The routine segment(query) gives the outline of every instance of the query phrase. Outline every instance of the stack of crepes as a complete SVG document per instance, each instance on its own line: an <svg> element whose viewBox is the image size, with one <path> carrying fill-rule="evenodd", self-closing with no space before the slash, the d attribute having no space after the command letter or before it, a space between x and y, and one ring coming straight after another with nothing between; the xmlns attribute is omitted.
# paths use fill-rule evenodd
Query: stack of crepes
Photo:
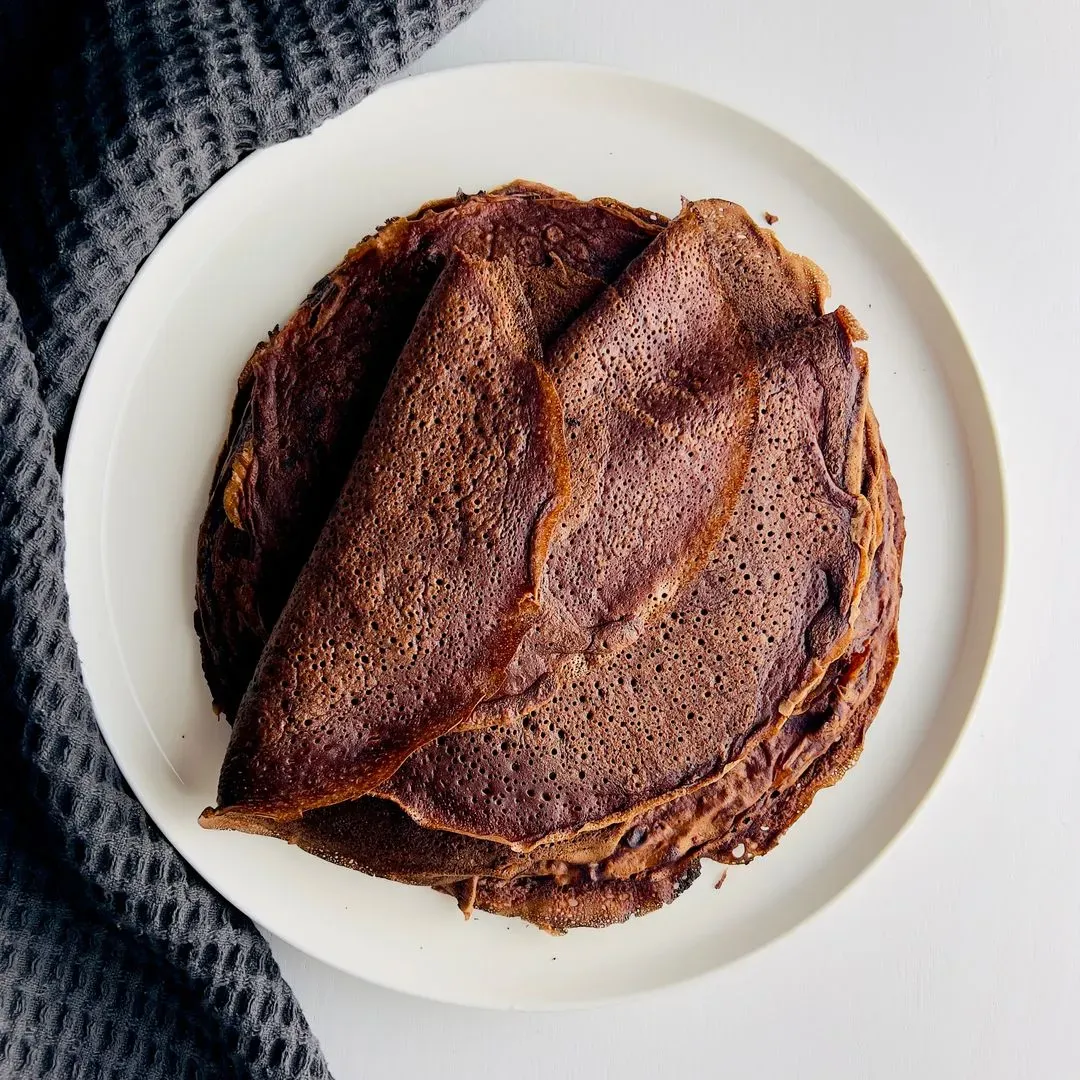
<svg viewBox="0 0 1080 1080"><path fill-rule="evenodd" d="M233 725L215 808L202 814L203 826L273 835L355 870L450 892L462 907L522 917L550 931L609 924L665 905L698 876L702 858L739 863L767 852L815 796L856 760L895 667L903 514L867 394L867 360L856 319L843 308L825 314L826 278L730 201L685 202L676 218L523 183L430 204L363 241L247 362L200 539L197 622L211 694Z"/></svg>

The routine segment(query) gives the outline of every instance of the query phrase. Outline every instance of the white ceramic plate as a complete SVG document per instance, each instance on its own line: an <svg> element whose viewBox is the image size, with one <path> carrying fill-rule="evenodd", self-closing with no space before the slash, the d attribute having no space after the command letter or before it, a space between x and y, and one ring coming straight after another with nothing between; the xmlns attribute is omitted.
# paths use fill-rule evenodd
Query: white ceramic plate
<svg viewBox="0 0 1080 1080"><path fill-rule="evenodd" d="M396 82L306 138L250 156L190 208L142 267L108 326L86 381L69 442L65 475L68 588L84 673L105 738L134 792L177 849L219 891L269 931L324 961L389 987L458 1003L526 1007L590 1002L670 984L730 962L795 927L850 883L896 835L941 769L964 724L989 653L1002 584L1004 540L1001 482L991 424L970 355L945 305L910 251L863 197L811 156L760 124L702 97L623 74L565 65L513 64L464 69ZM834 297L852 309L871 334L872 394L904 500L909 534L904 570L901 666L857 768L816 803L769 858L731 871L722 892L712 890L716 867L670 908L622 926L553 939L526 925L482 914L465 923L450 900L427 890L367 878L266 838L201 830L195 818L212 801L229 729L212 714L192 626L195 538L238 373L255 342L290 314L316 280L374 226L433 197L490 187L521 175L587 196L606 194L673 214L681 197L722 196L776 215L782 242L820 262L833 282Z"/></svg>

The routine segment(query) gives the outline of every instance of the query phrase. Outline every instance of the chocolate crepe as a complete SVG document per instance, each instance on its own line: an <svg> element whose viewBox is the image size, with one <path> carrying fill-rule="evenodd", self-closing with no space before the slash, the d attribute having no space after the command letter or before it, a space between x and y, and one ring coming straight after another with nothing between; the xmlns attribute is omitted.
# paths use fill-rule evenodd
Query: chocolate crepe
<svg viewBox="0 0 1080 1080"><path fill-rule="evenodd" d="M541 356L537 331L516 270L506 261L487 261L460 254L454 255L429 297L393 373L338 502L278 621L238 712L220 781L219 810L208 819L219 826L251 812L286 818L363 794L391 774L408 754L454 726L504 681L506 665L540 612L537 596L548 547L568 496L568 472L561 405Z"/></svg>
<svg viewBox="0 0 1080 1080"><path fill-rule="evenodd" d="M391 371L448 256L456 249L484 259L508 259L517 267L542 341L550 341L665 224L660 215L634 210L612 200L581 201L540 185L519 181L491 193L432 202L406 218L394 219L354 248L338 267L317 283L294 316L257 347L241 373L229 431L199 537L196 622L206 676L216 705L232 720L270 632L338 496Z"/></svg>
<svg viewBox="0 0 1080 1080"><path fill-rule="evenodd" d="M556 253L504 261L493 277L515 280L564 418L566 491L552 496L550 542L535 550L527 613L494 651L473 640L468 622L450 620L418 681L429 709L397 710L399 670L386 672L395 706L377 719L356 721L357 700L307 686L282 696L282 672L263 661L245 700L222 778L222 811L206 813L203 823L274 835L358 870L450 891L467 913L477 908L525 918L551 931L610 924L669 902L696 877L702 857L737 863L767 852L814 798L855 760L895 667L903 514L867 395L867 364L858 323L843 309L822 315L827 283L815 265L786 251L736 205L715 200L686 204L674 222L603 199L589 204L521 182L496 195L434 204L396 228L470 207L523 206L593 215L607 262L571 264ZM321 596L297 625L291 599L266 655L281 635L297 645L325 631L341 585L322 551L329 526L293 593ZM203 531L203 565L235 584L245 573L226 545L213 546L214 499ZM382 468L401 436L374 424L351 476ZM314 701L333 753L301 723L285 740L280 720L287 699L303 716ZM375 515L346 496L330 518L340 535L368 528ZM426 361L445 373L461 362L459 333L427 349ZM362 398L379 384L368 372L337 382L335 409L353 409L341 387ZM229 641L211 605L201 608L204 642ZM221 685L245 677L226 649L218 655ZM417 384L387 397L402 407L425 399ZM658 234L621 274L619 263L650 230ZM416 364L415 332L390 382ZM276 449L263 446L264 475L274 475ZM430 536L400 546L430 556ZM294 372L310 371L301 348L289 360ZM365 580L346 606L355 609L370 591ZM405 583L417 570L391 555ZM383 534L397 540L405 514ZM486 580L474 600L491 599Z"/></svg>

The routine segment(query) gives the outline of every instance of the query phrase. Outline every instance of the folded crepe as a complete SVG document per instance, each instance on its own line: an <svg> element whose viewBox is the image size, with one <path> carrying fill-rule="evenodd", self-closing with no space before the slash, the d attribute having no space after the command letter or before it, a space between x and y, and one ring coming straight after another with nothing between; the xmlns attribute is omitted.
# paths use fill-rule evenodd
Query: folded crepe
<svg viewBox="0 0 1080 1080"><path fill-rule="evenodd" d="M861 597L870 572L875 520L867 497L839 486L825 464L813 416L803 403L801 364L823 351L831 364L848 355L849 382L856 386L862 375L843 315L834 315L764 347L759 432L740 499L702 574L641 641L600 667L565 672L552 699L516 723L483 730L453 732L414 753L379 791L423 825L506 842L524 851L543 840L626 819L712 780L801 707L852 642ZM843 396L858 405L858 392Z"/></svg>
<svg viewBox="0 0 1080 1080"><path fill-rule="evenodd" d="M587 204L519 183L497 198L589 208L605 238L613 216L626 230L603 266L572 267L553 251L536 262L502 260L484 279L516 294L536 335L565 430L564 492L553 439L548 448L549 503L540 511L543 468L527 469L533 508L553 530L533 548L529 588L512 593L509 570L468 597L489 633L478 637L456 616L430 629L427 666L408 658L373 683L349 681L362 666L347 648L317 656L310 643L332 638L372 651L400 637L367 611L390 577L404 592L434 555L430 536L409 536L404 521L377 525L377 504L349 494L394 461L435 448L379 421L385 410L441 400L449 385L433 383L427 398L416 380L428 365L443 373L467 361L460 334L432 335L436 309L454 311L463 273L468 293L485 261L452 258L412 332L333 515L302 575L276 573L277 588L296 585L238 713L215 810L202 823L274 835L357 870L450 891L462 906L523 917L551 931L616 922L669 902L696 877L703 857L740 862L769 850L814 797L854 762L895 667L903 514L866 393L867 367L859 326L845 310L822 314L827 285L814 264L787 252L738 207L715 199L686 205L674 221L604 201ZM245 570L213 521L220 483L204 525L200 558L222 581L244 582ZM336 571L352 536L383 536L353 580ZM478 571L474 552L440 572L460 603ZM231 642L224 615L199 600L204 642ZM227 647L218 651L222 685L246 677ZM657 236L620 275L619 262L650 227ZM431 489L396 489L400 507L425 505ZM518 540L510 566L524 567L519 522L497 522ZM263 444L258 472L274 477L276 447ZM403 222L423 221L474 204L459 200ZM353 393L367 396L379 380L357 375ZM481 444L510 430L482 424ZM306 352L299 348L287 363L306 373ZM355 409L344 395L332 407L342 416ZM372 707L384 692L394 695L387 710ZM421 589L415 613L421 622L428 599Z"/></svg>
<svg viewBox="0 0 1080 1080"><path fill-rule="evenodd" d="M205 674L217 707L233 720L268 636L338 496L393 367L445 262L454 250L488 260L508 259L517 269L542 342L550 341L659 231L666 219L607 199L584 202L541 185L519 181L490 193L429 203L407 218L395 218L352 250L343 262L317 284L292 318L258 346L241 373L230 426L199 538L196 623Z"/></svg>
<svg viewBox="0 0 1080 1080"><path fill-rule="evenodd" d="M610 289L603 292L547 352L546 360L566 412L572 501L554 544L544 578L541 615L511 663L500 697L478 708L473 727L513 718L556 694L555 673L568 662L580 673L606 654L627 649L650 623L673 606L683 588L701 572L732 512L742 484L757 429L761 353L768 336L812 317L819 307L820 276L815 267L768 244L739 207L715 200L689 204ZM750 295L770 285L775 307L768 322Z"/></svg>
<svg viewBox="0 0 1080 1080"><path fill-rule="evenodd" d="M568 472L561 405L541 356L538 333L513 266L456 254L434 287L392 375L334 510L278 621L237 714L219 785L220 811L209 818L220 825L253 813L286 817L362 795L390 775L413 750L454 727L503 682L506 665L540 612L537 596L546 553L568 495Z"/></svg>

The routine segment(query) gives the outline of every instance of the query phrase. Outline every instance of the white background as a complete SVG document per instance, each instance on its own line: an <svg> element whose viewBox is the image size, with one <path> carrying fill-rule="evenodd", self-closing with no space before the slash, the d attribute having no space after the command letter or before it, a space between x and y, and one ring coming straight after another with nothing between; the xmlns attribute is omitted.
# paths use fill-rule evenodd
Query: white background
<svg viewBox="0 0 1080 1080"><path fill-rule="evenodd" d="M787 938L703 981L624 1005L577 1013L519 1014L472 1011L410 999L344 976L276 941L273 946L339 1080L376 1077L629 1078L751 1072L755 1078L1062 1077L1079 1074L1075 1049L1080 1001L1080 723L1071 689L1080 670L1080 577L1074 564L1080 391L1080 5L1073 0L663 0L488 0L476 15L423 58L416 70L519 58L573 59L621 67L697 89L782 130L860 186L910 240L955 308L979 363L998 422L1010 502L1010 574L1003 629L980 707L940 785L888 855L840 899Z"/></svg>

